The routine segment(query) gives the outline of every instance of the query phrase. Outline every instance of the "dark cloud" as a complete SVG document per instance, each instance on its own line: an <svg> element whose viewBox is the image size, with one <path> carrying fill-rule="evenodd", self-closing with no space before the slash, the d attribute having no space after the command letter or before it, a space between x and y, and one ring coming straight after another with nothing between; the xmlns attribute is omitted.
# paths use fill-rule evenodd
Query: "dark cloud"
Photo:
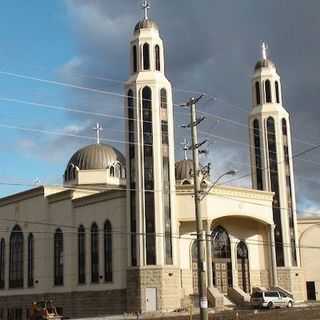
<svg viewBox="0 0 320 320"><path fill-rule="evenodd" d="M305 2L298 0L273 0L265 1L243 0L239 1L229 0L218 1L206 0L180 0L168 1L152 0L151 17L159 23L166 46L166 72L176 90L175 101L179 102L188 98L191 93L182 92L177 89L188 89L206 92L218 98L215 102L206 100L199 106L202 110L246 125L251 103L250 80L254 65L260 54L260 44L263 39L269 44L271 58L277 65L282 81L285 106L292 116L293 136L303 141L316 144L320 142L319 111L320 85L318 78L320 67L320 43L318 39L320 27L320 2L316 0L309 0ZM70 17L70 25L74 32L78 54L60 70L60 76L82 85L121 93L123 84L91 78L75 76L77 74L86 74L102 77L123 80L128 77L128 44L134 25L142 14L139 8L140 1L136 0L105 1L65 0ZM238 141L229 143L210 136L210 155L207 160L212 160L216 175L231 167L239 168L243 174L249 171L249 147L244 145L248 140L248 128L223 121L217 124L215 118L209 116L207 122L200 130ZM297 194L300 208L318 208L319 172L319 150L306 157L314 159L314 163L297 160L295 164L297 176ZM69 103L87 106L93 111L122 114L123 99L76 91L68 96ZM123 133L115 131L123 129L123 122L105 119L106 135L124 140ZM298 152L307 148L307 144L294 140L294 151ZM182 129L176 128L176 144L180 143L186 134ZM187 121L186 115L177 111L175 115L177 124ZM90 121L94 123L99 117L91 117ZM177 158L182 157L182 152L177 151ZM82 120L86 117L75 117Z"/></svg>

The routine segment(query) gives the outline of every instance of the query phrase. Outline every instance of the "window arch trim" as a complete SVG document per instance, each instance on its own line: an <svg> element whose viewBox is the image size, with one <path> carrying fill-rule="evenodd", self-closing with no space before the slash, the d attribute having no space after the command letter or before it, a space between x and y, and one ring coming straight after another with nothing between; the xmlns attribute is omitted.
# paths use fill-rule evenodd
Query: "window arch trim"
<svg viewBox="0 0 320 320"><path fill-rule="evenodd" d="M11 232L10 239L10 246L9 269L9 288L24 288L24 238L22 230L19 225L15 225Z"/></svg>

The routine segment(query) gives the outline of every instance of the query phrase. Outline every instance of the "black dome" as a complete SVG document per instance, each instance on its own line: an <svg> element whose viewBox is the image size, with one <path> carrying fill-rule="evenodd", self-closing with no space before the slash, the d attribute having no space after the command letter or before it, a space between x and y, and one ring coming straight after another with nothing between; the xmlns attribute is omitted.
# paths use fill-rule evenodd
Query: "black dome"
<svg viewBox="0 0 320 320"><path fill-rule="evenodd" d="M148 19L144 19L144 20L139 21L136 25L134 29L134 34L142 29L149 29L154 28L158 30L159 30L157 23L152 20Z"/></svg>
<svg viewBox="0 0 320 320"><path fill-rule="evenodd" d="M275 66L273 62L269 59L262 59L257 62L255 66L255 70L257 70L263 68L268 68L270 67L275 68Z"/></svg>
<svg viewBox="0 0 320 320"><path fill-rule="evenodd" d="M193 161L191 160L180 160L175 163L175 174L176 180L183 180L192 179L193 177Z"/></svg>
<svg viewBox="0 0 320 320"><path fill-rule="evenodd" d="M70 167L79 169L80 170L94 170L105 169L116 162L120 162L121 166L125 167L125 158L118 150L111 146L106 144L93 144L85 147L75 152L69 161L67 167L65 171L65 181L73 180L71 179L75 178L67 174Z"/></svg>

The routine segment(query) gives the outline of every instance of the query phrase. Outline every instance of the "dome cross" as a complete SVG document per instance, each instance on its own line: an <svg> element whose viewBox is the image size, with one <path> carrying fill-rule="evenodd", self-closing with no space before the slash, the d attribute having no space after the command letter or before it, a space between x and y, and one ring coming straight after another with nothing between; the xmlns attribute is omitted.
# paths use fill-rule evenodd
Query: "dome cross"
<svg viewBox="0 0 320 320"><path fill-rule="evenodd" d="M96 133L97 144L100 144L100 132L104 131L103 130L103 127L98 123L95 125L97 126L92 129L97 132Z"/></svg>
<svg viewBox="0 0 320 320"><path fill-rule="evenodd" d="M263 60L267 60L267 55L268 45L264 42L262 42L262 58Z"/></svg>
<svg viewBox="0 0 320 320"><path fill-rule="evenodd" d="M184 139L184 141L180 144L183 146L184 154L184 159L187 160L188 160L188 158L189 144L187 140L188 139Z"/></svg>
<svg viewBox="0 0 320 320"><path fill-rule="evenodd" d="M147 20L149 19L148 15L148 11L151 7L149 1L145 0L142 5L142 9L144 9L144 19Z"/></svg>

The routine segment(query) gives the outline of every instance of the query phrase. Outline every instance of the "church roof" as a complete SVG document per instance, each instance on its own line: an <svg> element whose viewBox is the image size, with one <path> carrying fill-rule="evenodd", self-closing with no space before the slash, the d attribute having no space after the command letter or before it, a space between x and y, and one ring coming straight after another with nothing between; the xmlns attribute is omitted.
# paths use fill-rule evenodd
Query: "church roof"
<svg viewBox="0 0 320 320"><path fill-rule="evenodd" d="M92 170L107 169L111 165L118 162L125 167L125 159L121 152L109 145L105 144L92 144L80 149L74 153L69 161L66 170L67 173L71 166L80 170ZM70 175L65 174L65 178Z"/></svg>
<svg viewBox="0 0 320 320"><path fill-rule="evenodd" d="M193 178L193 174L192 176L193 170L193 161L191 160L180 160L175 163L175 174L176 180L187 180Z"/></svg>
<svg viewBox="0 0 320 320"><path fill-rule="evenodd" d="M134 34L142 29L149 29L153 28L157 30L159 30L157 23L152 20L148 19L144 19L144 20L139 21L136 25L134 29Z"/></svg>

